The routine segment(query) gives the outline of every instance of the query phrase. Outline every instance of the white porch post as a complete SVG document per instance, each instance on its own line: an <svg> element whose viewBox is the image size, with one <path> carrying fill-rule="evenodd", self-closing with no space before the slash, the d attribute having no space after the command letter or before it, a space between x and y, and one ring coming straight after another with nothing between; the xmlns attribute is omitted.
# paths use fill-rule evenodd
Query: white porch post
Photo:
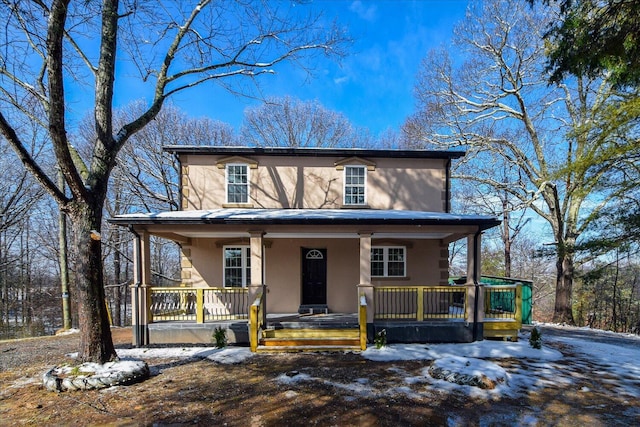
<svg viewBox="0 0 640 427"><path fill-rule="evenodd" d="M367 323L373 323L374 315L374 293L373 286L371 283L371 232L360 232L359 235L359 251L360 255L359 262L359 273L358 302L359 300L360 294L365 294L367 305Z"/></svg>
<svg viewBox="0 0 640 427"><path fill-rule="evenodd" d="M467 236L467 282L466 280L467 293L466 321L474 324L474 340L482 339L482 330L477 326L482 324L484 320L484 292L483 287L480 283L481 269L481 233L479 232Z"/></svg>
<svg viewBox="0 0 640 427"><path fill-rule="evenodd" d="M144 230L138 233L132 228L129 230L135 235L134 246L134 281L131 294L132 302L133 344L137 346L149 345L149 333L148 326L152 319L150 308L151 302L151 295L149 289L151 285L150 248L150 241L148 232Z"/></svg>
<svg viewBox="0 0 640 427"><path fill-rule="evenodd" d="M249 309L259 294L262 292L266 302L266 291L264 280L264 260L263 231L250 231L250 244L251 266L251 283L248 290L249 304ZM265 304L265 309L263 312L263 322L266 322L266 303Z"/></svg>

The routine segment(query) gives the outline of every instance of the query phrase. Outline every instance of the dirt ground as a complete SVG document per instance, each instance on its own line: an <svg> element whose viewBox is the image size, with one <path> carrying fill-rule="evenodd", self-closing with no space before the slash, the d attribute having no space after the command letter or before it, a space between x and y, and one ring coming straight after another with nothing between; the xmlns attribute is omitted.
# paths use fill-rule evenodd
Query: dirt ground
<svg viewBox="0 0 640 427"><path fill-rule="evenodd" d="M416 375L431 362L425 361L399 362L371 362L356 354L259 354L238 365L221 365L208 360L147 360L152 372L150 379L138 384L91 391L54 393L43 389L41 375L49 368L71 360L64 355L77 350L78 335L62 336L0 342L0 425L83 425L129 426L136 425L170 426L183 425L273 426L299 425L376 426L446 425L451 426L548 425L623 426L640 424L640 403L616 396L610 385L614 379L599 375L595 378L587 372L570 387L550 386L516 399L505 398L488 400L433 389L425 391L426 384L407 384L402 380L411 374ZM128 328L113 329L114 341L119 349L130 347L132 331ZM299 372L321 380L285 384L274 379L283 374L294 375ZM352 386L366 379L368 393L354 391ZM592 391L588 394L581 392L586 386ZM511 359L500 364L519 363ZM567 349L560 348L568 358Z"/></svg>

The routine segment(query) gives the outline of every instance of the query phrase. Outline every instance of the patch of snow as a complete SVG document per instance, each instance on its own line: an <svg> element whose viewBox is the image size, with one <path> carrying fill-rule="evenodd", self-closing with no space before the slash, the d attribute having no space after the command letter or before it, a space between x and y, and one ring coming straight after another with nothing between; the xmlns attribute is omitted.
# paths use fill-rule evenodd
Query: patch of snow
<svg viewBox="0 0 640 427"><path fill-rule="evenodd" d="M394 344L378 349L371 347L361 353L367 359L381 362L415 360L435 360L447 356L454 356L471 357L479 359L495 359L512 358L553 361L560 360L563 356L559 351L545 347L539 350L531 348L526 340L522 340L515 342L493 341L486 340L467 344Z"/></svg>
<svg viewBox="0 0 640 427"><path fill-rule="evenodd" d="M64 329L57 331L56 331L55 335L58 336L62 336L76 334L80 332L79 329L72 328L70 329Z"/></svg>
<svg viewBox="0 0 640 427"><path fill-rule="evenodd" d="M443 358L435 360L431 367L433 369L440 369L453 372L461 376L481 378L479 377L485 377L493 383L498 384L507 383L508 374L505 369L495 363L479 359L457 356L448 356Z"/></svg>
<svg viewBox="0 0 640 427"><path fill-rule="evenodd" d="M421 394L417 393L409 387L405 386L401 386L390 389L389 388L388 394L394 395L395 394L403 395L409 398L416 399L420 399L423 397Z"/></svg>
<svg viewBox="0 0 640 427"><path fill-rule="evenodd" d="M53 368L44 373L42 377L45 388L51 391L82 390L100 389L117 385L130 383L139 381L149 376L149 369L146 363L142 361L126 361L120 360L101 364L88 362L77 366L71 366L67 365Z"/></svg>
<svg viewBox="0 0 640 427"><path fill-rule="evenodd" d="M225 348L214 351L209 356L208 354L207 359L218 363L225 364L236 364L241 363L253 356L253 354L248 347L225 347Z"/></svg>
<svg viewBox="0 0 640 427"><path fill-rule="evenodd" d="M301 382L311 381L316 379L311 377L307 374L301 373L295 373L293 376L288 373L284 373L279 375L275 380L281 383L289 385L294 384Z"/></svg>
<svg viewBox="0 0 640 427"><path fill-rule="evenodd" d="M241 363L254 355L248 347L227 347L220 349L212 347L168 347L166 348L148 348L118 349L117 354L122 359L151 359L155 358L170 359L186 359L195 358L206 359L223 364L234 364Z"/></svg>

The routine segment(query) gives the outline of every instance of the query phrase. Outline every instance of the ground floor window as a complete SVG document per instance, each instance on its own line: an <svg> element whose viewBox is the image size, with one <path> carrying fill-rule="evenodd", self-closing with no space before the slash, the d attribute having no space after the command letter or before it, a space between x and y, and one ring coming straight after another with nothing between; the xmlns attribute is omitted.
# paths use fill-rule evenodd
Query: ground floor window
<svg viewBox="0 0 640 427"><path fill-rule="evenodd" d="M224 287L246 287L251 283L250 246L238 246L236 247L224 247Z"/></svg>
<svg viewBox="0 0 640 427"><path fill-rule="evenodd" d="M371 276L378 277L404 277L406 274L406 266L405 247L400 247L391 246L387 247L373 247L371 251Z"/></svg>

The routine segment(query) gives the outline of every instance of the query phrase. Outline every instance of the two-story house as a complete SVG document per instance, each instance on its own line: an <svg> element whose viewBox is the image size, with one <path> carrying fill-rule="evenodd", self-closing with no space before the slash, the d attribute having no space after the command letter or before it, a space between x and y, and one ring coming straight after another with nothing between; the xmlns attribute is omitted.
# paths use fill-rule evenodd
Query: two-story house
<svg viewBox="0 0 640 427"><path fill-rule="evenodd" d="M479 292L481 232L500 223L493 217L450 213L450 163L465 154L459 151L169 146L164 149L176 155L180 164L181 211L175 212L143 213L117 216L109 221L129 228L136 237L136 278L133 286L134 340L143 345L152 342L211 341L212 326L223 322L230 331L232 341L251 341L253 347L272 344L274 348L287 344L274 338L278 329L299 329L298 333L287 334L289 345L315 322L325 332L323 346L348 344L327 332L354 325L361 332L357 336L362 346L383 328L389 341L471 341L482 338L484 318L483 295ZM179 242L182 253L182 284L175 288L151 288L149 238L153 235ZM449 281L449 243L462 239L467 239L467 282L453 285Z"/></svg>

